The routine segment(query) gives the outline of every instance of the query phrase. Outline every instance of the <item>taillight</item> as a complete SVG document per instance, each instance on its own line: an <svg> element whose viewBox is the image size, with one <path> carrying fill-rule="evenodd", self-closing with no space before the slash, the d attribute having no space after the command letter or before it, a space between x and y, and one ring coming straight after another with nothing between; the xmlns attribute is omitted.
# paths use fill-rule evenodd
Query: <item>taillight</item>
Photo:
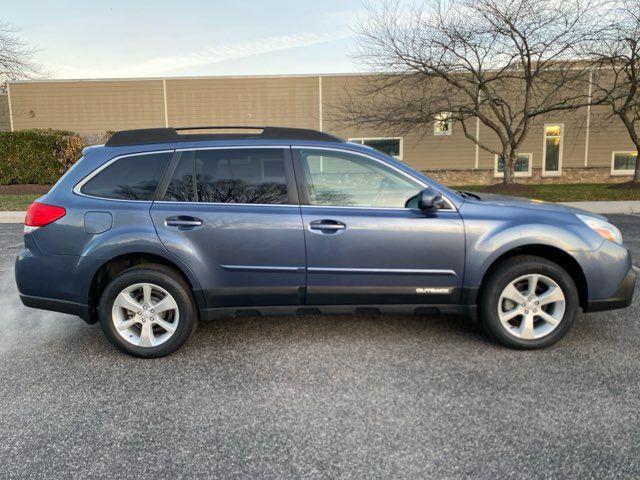
<svg viewBox="0 0 640 480"><path fill-rule="evenodd" d="M66 210L62 207L45 204L37 202L33 202L29 207L26 213L25 220L25 226L30 227L41 227L49 224L65 216Z"/></svg>

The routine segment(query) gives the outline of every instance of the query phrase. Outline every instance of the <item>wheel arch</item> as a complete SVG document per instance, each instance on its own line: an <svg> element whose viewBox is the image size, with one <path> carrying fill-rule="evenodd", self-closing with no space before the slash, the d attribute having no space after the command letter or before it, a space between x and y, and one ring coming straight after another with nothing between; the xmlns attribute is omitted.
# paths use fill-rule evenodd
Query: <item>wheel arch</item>
<svg viewBox="0 0 640 480"><path fill-rule="evenodd" d="M97 306L101 293L108 282L120 273L131 267L144 264L159 264L170 268L174 271L190 286L199 309L204 308L204 300L197 280L187 268L161 255L154 253L140 251L121 254L104 261L93 275L89 286L87 304L88 302L89 317L87 321L91 323L97 322Z"/></svg>
<svg viewBox="0 0 640 480"><path fill-rule="evenodd" d="M562 268L570 275L574 282L578 291L580 307L586 309L588 301L588 285L584 271L576 259L564 250L550 245L542 244L528 244L513 248L503 253L492 261L482 276L478 292L477 299L478 303L482 297L482 292L487 280L500 263L509 258L520 255L530 255L546 259L552 261L557 264Z"/></svg>

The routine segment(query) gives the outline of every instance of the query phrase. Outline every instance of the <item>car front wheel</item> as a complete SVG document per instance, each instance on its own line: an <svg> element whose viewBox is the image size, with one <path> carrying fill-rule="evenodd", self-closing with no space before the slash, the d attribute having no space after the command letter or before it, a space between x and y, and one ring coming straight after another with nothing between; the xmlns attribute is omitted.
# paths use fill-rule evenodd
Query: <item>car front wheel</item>
<svg viewBox="0 0 640 480"><path fill-rule="evenodd" d="M579 297L574 281L564 269L555 263L539 257L529 256L518 256L507 259L494 269L483 288L480 300L480 312L483 325L488 333L501 343L511 348L530 349L543 348L551 345L558 341L567 333L577 314L579 306Z"/></svg>

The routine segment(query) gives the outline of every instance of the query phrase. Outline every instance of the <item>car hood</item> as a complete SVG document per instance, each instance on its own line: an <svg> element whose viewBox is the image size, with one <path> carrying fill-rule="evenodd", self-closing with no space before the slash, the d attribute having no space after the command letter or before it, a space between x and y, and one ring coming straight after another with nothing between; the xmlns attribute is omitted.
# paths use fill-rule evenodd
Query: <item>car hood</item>
<svg viewBox="0 0 640 480"><path fill-rule="evenodd" d="M469 192L479 197L479 200L466 198L466 201L474 201L483 204L495 206L501 206L525 208L540 211L547 211L550 213L556 213L560 212L565 213L582 214L600 218L606 221L606 217L578 208L562 204L532 199L480 192Z"/></svg>

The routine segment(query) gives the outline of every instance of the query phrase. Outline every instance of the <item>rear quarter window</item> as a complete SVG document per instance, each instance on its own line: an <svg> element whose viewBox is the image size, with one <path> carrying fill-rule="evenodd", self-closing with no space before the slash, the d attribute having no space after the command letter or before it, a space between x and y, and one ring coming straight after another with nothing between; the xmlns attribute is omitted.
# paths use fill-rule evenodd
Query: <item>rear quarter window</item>
<svg viewBox="0 0 640 480"><path fill-rule="evenodd" d="M171 151L161 153L130 155L116 160L94 176L81 187L81 193L91 196L111 199L130 200L141 200L148 201L152 200L164 171L172 155Z"/></svg>

